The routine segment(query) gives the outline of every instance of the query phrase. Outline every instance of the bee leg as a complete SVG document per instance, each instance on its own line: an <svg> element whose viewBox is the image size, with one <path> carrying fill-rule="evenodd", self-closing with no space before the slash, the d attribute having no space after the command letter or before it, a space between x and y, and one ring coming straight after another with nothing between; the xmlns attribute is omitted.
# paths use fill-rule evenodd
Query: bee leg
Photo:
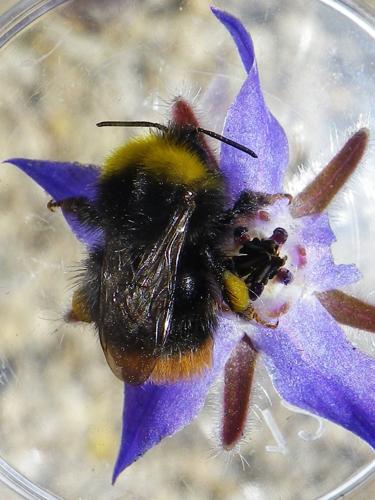
<svg viewBox="0 0 375 500"><path fill-rule="evenodd" d="M286 199L288 200L288 204L290 205L293 199L293 196L289 194L285 193L276 193L278 194L270 195L269 198L269 202L270 204L274 204L277 201L282 199Z"/></svg>
<svg viewBox="0 0 375 500"><path fill-rule="evenodd" d="M52 199L47 203L47 207L51 212L55 212L55 209L60 207L60 203Z"/></svg>
<svg viewBox="0 0 375 500"><path fill-rule="evenodd" d="M56 208L60 208L65 211L71 213L75 214L83 210L91 209L92 208L88 199L84 197L70 197L58 201L52 199L48 202L47 207L50 211L55 211Z"/></svg>
<svg viewBox="0 0 375 500"><path fill-rule="evenodd" d="M222 312L230 312L231 310L231 308L224 302L222 302L218 304L218 310Z"/></svg>
<svg viewBox="0 0 375 500"><path fill-rule="evenodd" d="M81 223L96 225L98 224L99 217L96 209L87 198L83 197L71 197L61 200L57 201L53 199L48 202L47 207L50 211L54 212L56 208L61 208L65 212L76 216Z"/></svg>
<svg viewBox="0 0 375 500"><path fill-rule="evenodd" d="M239 196L235 202L233 208L226 215L233 219L238 216L255 214L260 208L269 204L269 200L270 196L264 193L255 192L251 191L243 191Z"/></svg>
<svg viewBox="0 0 375 500"><path fill-rule="evenodd" d="M73 293L71 309L65 316L65 321L70 323L81 322L90 323L93 321L91 315L89 311L81 290L77 290Z"/></svg>
<svg viewBox="0 0 375 500"><path fill-rule="evenodd" d="M226 213L224 219L224 223L229 223L239 216L250 216L255 213L260 209L268 205L272 204L281 199L287 199L290 205L293 198L290 194L282 193L278 193L271 195L253 191L243 191L235 202L233 208Z"/></svg>
<svg viewBox="0 0 375 500"><path fill-rule="evenodd" d="M275 323L270 323L262 319L257 313L253 307L251 303L250 303L246 310L241 313L241 316L251 321L253 320L257 322L259 324L268 328L276 329L279 323L279 320Z"/></svg>

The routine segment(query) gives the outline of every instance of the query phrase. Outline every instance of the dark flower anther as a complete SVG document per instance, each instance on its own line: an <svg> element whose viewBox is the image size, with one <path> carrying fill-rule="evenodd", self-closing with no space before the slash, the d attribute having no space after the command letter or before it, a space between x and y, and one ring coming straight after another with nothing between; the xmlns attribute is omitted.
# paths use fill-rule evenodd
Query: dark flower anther
<svg viewBox="0 0 375 500"><path fill-rule="evenodd" d="M282 245L286 241L288 237L288 233L287 232L284 228L279 227L275 229L274 230L272 234L271 239L275 241L278 245Z"/></svg>
<svg viewBox="0 0 375 500"><path fill-rule="evenodd" d="M277 278L282 284L287 285L293 281L293 274L286 268L280 268L280 269L277 273Z"/></svg>

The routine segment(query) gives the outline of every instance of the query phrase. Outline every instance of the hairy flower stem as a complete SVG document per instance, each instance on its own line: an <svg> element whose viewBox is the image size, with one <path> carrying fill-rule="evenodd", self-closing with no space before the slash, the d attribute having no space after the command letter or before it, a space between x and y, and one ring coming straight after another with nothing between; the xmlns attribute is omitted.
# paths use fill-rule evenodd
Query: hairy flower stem
<svg viewBox="0 0 375 500"><path fill-rule="evenodd" d="M338 322L345 325L375 333L375 306L364 302L339 290L331 290L324 292L316 293L317 298L325 308L333 317Z"/></svg>
<svg viewBox="0 0 375 500"><path fill-rule="evenodd" d="M223 447L228 450L233 448L242 436L247 418L250 395L257 356L257 352L254 347L250 339L245 335L238 344L227 362L225 366L224 383L224 399L223 412L222 433L221 438Z"/></svg>
<svg viewBox="0 0 375 500"><path fill-rule="evenodd" d="M301 217L322 212L328 205L337 193L343 186L359 164L367 147L369 137L369 133L366 128L362 128L351 137L337 154L303 191L293 198L290 209L292 216L295 218Z"/></svg>

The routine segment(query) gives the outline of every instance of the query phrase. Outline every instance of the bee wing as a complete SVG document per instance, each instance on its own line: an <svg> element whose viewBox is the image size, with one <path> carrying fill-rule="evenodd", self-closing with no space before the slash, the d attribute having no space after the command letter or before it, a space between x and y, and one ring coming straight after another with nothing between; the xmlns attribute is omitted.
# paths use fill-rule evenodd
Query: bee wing
<svg viewBox="0 0 375 500"><path fill-rule="evenodd" d="M163 233L156 243L136 259L130 257L125 247L120 249L118 243L111 241L107 243L102 268L99 332L102 347L109 365L116 376L122 380L132 383L142 383L150 376L163 349L171 327L176 279L178 264L186 235L186 230L195 205L192 193L187 193L176 209Z"/></svg>

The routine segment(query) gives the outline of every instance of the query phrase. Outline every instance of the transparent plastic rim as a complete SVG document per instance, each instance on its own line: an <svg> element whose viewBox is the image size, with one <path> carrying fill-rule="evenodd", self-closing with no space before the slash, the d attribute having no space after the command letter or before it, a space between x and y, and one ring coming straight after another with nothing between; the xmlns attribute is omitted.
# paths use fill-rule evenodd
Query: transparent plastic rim
<svg viewBox="0 0 375 500"><path fill-rule="evenodd" d="M21 0L16 4L0 16L0 49L18 33L28 26L34 21L49 11L57 7L58 6L68 2L70 0Z"/></svg>
<svg viewBox="0 0 375 500"><path fill-rule="evenodd" d="M0 16L0 49L16 35L46 13L55 8L71 0L21 0ZM29 480L0 457L0 482L27 500L63 500L62 498L51 493ZM341 0L317 0L322 3L342 14L375 39L375 24L374 20L375 12L369 12L350 1ZM319 500L335 500L341 498L355 489L365 484L375 473L375 459L343 483L318 499Z"/></svg>

